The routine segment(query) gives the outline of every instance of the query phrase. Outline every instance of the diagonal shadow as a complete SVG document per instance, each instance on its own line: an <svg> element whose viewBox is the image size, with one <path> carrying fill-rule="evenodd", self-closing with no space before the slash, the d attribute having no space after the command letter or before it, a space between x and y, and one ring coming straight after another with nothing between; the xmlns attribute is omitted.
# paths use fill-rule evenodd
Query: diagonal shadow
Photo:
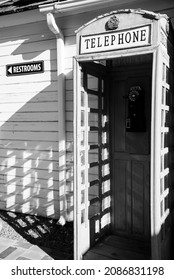
<svg viewBox="0 0 174 280"><path fill-rule="evenodd" d="M56 224L57 221L54 219L41 217L25 214L9 212L4 211L0 211L0 218L6 223L3 223L3 228L1 229L0 236L4 236L13 239L13 231L19 234L25 240L30 243L39 247L52 257L54 259L73 259L73 226L71 221L62 226ZM7 223L7 226L4 224Z"/></svg>

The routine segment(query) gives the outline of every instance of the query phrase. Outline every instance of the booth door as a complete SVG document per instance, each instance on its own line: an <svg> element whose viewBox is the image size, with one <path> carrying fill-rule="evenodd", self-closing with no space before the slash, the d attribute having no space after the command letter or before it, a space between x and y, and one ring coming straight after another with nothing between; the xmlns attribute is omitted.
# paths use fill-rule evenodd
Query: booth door
<svg viewBox="0 0 174 280"><path fill-rule="evenodd" d="M150 171L150 135L151 81L151 65L144 65L142 66L131 66L118 69L115 73L113 71L112 78L111 103L111 119L112 123L111 127L112 149L112 182L113 204L113 232L115 234L131 238L136 238L144 240L148 240L150 233L150 209L149 201Z"/></svg>
<svg viewBox="0 0 174 280"><path fill-rule="evenodd" d="M80 66L75 60L74 63L74 141L74 193L75 201L74 214L74 234L75 238L74 247L74 251L75 259L81 259L83 254L101 238L101 236L105 234L110 224L110 172L109 165L108 122L107 112L104 101L105 95L106 67L98 63L82 63Z"/></svg>

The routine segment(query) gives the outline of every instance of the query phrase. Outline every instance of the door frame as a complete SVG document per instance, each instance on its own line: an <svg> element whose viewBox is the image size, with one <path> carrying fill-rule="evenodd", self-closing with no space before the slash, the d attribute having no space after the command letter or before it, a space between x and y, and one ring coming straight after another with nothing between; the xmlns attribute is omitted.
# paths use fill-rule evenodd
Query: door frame
<svg viewBox="0 0 174 280"><path fill-rule="evenodd" d="M159 113L160 115L159 106L160 108L159 98L157 98L158 90L159 74L155 75L159 71L158 69L160 62L160 52L157 48L153 48L149 49L145 48L145 49L139 51L128 54L124 53L121 57L129 57L134 55L138 56L139 55L152 54L152 76L151 109L151 131L150 154L150 218L151 240L151 251L152 259L160 259L160 243L158 233L160 229L160 220L159 215L160 215L158 199L159 199L159 188L158 184L159 170L159 145L160 147L159 138L159 126L160 125L156 126L158 121L159 124ZM79 205L80 197L78 191L78 184L80 184L79 180L78 165L79 165L77 153L78 145L78 134L77 127L78 122L77 107L79 106L78 99L79 94L80 72L80 68L79 66L80 62L90 62L96 60L106 60L119 58L121 56L118 54L112 52L108 54L103 54L99 56L95 54L83 57L79 56L74 57L74 259L81 259L82 251L80 245L80 236L79 209ZM87 235L87 240L89 240L89 232ZM89 241L87 246L89 250Z"/></svg>

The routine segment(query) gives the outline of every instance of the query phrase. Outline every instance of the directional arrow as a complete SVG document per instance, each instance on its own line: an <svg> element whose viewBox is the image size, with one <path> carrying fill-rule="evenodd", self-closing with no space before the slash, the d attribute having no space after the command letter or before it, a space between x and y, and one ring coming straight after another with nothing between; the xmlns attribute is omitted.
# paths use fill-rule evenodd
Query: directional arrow
<svg viewBox="0 0 174 280"><path fill-rule="evenodd" d="M27 75L31 74L44 73L44 61L33 61L31 62L24 63L20 63L14 64L6 65L6 75L9 76Z"/></svg>
<svg viewBox="0 0 174 280"><path fill-rule="evenodd" d="M11 66L8 70L8 72L12 74L12 68Z"/></svg>

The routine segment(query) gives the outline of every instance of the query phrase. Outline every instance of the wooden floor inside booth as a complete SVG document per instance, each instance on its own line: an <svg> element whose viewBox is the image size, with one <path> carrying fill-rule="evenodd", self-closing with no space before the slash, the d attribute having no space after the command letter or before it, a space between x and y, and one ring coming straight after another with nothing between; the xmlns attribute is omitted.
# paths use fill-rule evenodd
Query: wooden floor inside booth
<svg viewBox="0 0 174 280"><path fill-rule="evenodd" d="M83 257L84 260L112 260L110 259L119 260L146 260L150 259L150 244L137 240L133 241L131 238L130 240L126 238L114 235L110 235L105 238L105 239L98 243L86 253Z"/></svg>

